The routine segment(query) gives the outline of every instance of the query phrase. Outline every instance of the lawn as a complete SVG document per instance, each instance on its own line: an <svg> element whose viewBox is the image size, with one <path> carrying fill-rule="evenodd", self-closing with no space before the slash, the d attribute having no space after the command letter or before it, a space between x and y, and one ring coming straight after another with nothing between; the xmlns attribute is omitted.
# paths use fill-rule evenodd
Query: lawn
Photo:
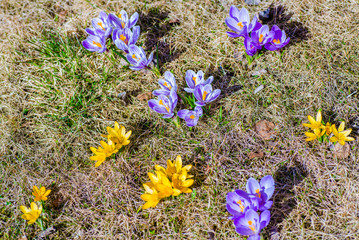
<svg viewBox="0 0 359 240"><path fill-rule="evenodd" d="M359 239L359 3L354 0L327 1L323 0L285 0L274 3L263 0L259 5L249 6L242 0L117 1L81 0L56 1L52 0L2 0L0 4L0 193L0 239L35 239L42 232L36 224L29 225L21 217L20 205L31 206L33 185L42 186L52 190L44 206L44 227L56 229L42 239L247 239L237 233L226 209L226 194L236 189L244 189L249 178L260 179L267 175L273 176L275 183L270 223L263 231L263 239ZM181 94L186 86L185 75L188 69L204 72L205 77L214 76L213 86L223 91L218 99L206 106L197 126L189 128L182 119L179 127L150 109L147 102L152 91L159 88L157 83L167 70L174 74ZM107 45L111 51L100 53L87 51L81 43L87 36L85 30L101 10L117 14L123 9L131 15L138 11L141 34L136 44L143 46L148 56L152 51L161 77L150 71L144 72L131 70L113 43ZM292 39L281 52L262 51L263 55L249 64L244 54L243 39L229 38L226 33L229 29L225 23L231 5L247 8L251 17L271 7L279 11L267 25L278 24ZM139 197L145 192L142 184L149 181L147 173L155 170L154 165L166 166L167 159L173 160L181 155L184 165L193 165L190 172L194 177L193 192L163 199L155 208L141 209L145 202ZM304 122L308 122L307 115L315 116L321 108L323 121L338 125L344 120L355 140L348 143L344 158L337 155L330 142L306 141ZM98 147L107 126L113 127L116 122L132 131L130 142L98 167L89 158L92 154L90 147ZM262 119L273 127L268 138L263 136L255 126ZM186 108L186 101L179 101L177 110Z"/></svg>

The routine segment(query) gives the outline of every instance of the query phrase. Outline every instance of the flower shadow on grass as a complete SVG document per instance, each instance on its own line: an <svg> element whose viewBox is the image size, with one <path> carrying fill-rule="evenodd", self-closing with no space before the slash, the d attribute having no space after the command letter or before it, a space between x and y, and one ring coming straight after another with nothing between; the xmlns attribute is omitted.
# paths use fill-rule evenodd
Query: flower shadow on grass
<svg viewBox="0 0 359 240"><path fill-rule="evenodd" d="M293 16L293 12L288 12L286 7L282 5L275 5L273 2L266 11L259 13L259 17L263 24L267 24L270 28L274 25L277 25L281 29L285 31L287 36L291 38L291 39L288 45L290 45L309 39L311 36L309 32L308 27L304 26L303 23L296 21L290 21L291 17Z"/></svg>
<svg viewBox="0 0 359 240"><path fill-rule="evenodd" d="M175 26L180 24L179 20L169 20L169 11L163 11L158 8L151 8L147 13L138 11L139 15L139 19L141 19L138 24L139 24L141 28L141 32L146 33L145 49L148 51L155 51L154 55L154 59L159 60L158 64L160 67L165 63L170 62L178 58L181 53L180 51L171 49L171 40L167 39L167 41L161 38L166 36L173 28Z"/></svg>
<svg viewBox="0 0 359 240"><path fill-rule="evenodd" d="M299 162L295 162L293 166L284 165L278 168L273 176L276 183L276 190L274 194L274 204L271 210L271 220L270 225L268 228L272 233L272 234L280 231L280 225L292 211L296 208L297 204L294 188L298 185L307 177L308 173Z"/></svg>

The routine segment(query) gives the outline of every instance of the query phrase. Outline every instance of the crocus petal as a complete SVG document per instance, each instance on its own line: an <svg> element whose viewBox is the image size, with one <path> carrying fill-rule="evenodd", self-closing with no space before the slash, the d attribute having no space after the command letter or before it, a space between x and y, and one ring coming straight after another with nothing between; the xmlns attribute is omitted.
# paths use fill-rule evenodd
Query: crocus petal
<svg viewBox="0 0 359 240"><path fill-rule="evenodd" d="M260 229L263 229L264 228L269 224L270 220L270 211L266 210L262 212L260 216Z"/></svg>
<svg viewBox="0 0 359 240"><path fill-rule="evenodd" d="M170 92L169 90L161 89L157 89L159 90L154 90L152 93L153 95L158 96L163 95L167 96L171 93Z"/></svg>
<svg viewBox="0 0 359 240"><path fill-rule="evenodd" d="M235 33L231 32L226 32L229 37L233 38L242 37L242 34Z"/></svg>
<svg viewBox="0 0 359 240"><path fill-rule="evenodd" d="M240 32L243 30L237 25L238 23L234 18L230 17L229 17L225 19L225 22L228 27L232 30L236 32Z"/></svg>
<svg viewBox="0 0 359 240"><path fill-rule="evenodd" d="M129 21L129 25L126 27L131 28L137 23L137 22L139 18L139 15L136 11L131 17Z"/></svg>
<svg viewBox="0 0 359 240"><path fill-rule="evenodd" d="M259 190L260 188L260 186L257 180L253 178L249 178L246 185L246 189L247 193L252 194L256 194L256 190Z"/></svg>
<svg viewBox="0 0 359 240"><path fill-rule="evenodd" d="M344 130L345 126L345 122L343 121L342 121L338 129L338 132L342 132ZM318 115L319 113L321 111L318 111ZM321 115L320 116L321 118Z"/></svg>
<svg viewBox="0 0 359 240"><path fill-rule="evenodd" d="M177 112L178 117L182 118L183 120L185 117L189 112L189 110L185 109L181 110Z"/></svg>

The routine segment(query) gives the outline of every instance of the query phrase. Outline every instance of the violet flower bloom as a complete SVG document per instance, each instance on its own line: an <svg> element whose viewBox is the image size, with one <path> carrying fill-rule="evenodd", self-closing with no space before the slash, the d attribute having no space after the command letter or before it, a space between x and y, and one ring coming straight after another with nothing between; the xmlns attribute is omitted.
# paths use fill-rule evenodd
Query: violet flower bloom
<svg viewBox="0 0 359 240"><path fill-rule="evenodd" d="M250 237L246 239L248 240L260 240L260 231L268 225L270 221L270 212L267 210L263 211L258 217L258 214L254 209L249 209L245 212L244 216L239 217L234 220L234 224L236 229L236 232L242 235L247 235Z"/></svg>
<svg viewBox="0 0 359 240"><path fill-rule="evenodd" d="M185 120L188 127L192 127L197 125L199 117L203 115L203 112L202 107L196 106L194 110L194 111L189 110L185 109L178 111L177 116Z"/></svg>
<svg viewBox="0 0 359 240"><path fill-rule="evenodd" d="M140 70L145 68L149 68L149 66L151 63L153 59L153 52L152 52L147 60L145 52L142 47L139 47L135 45L130 45L128 48L129 52L126 56L127 60L134 66L130 66L131 69L134 70Z"/></svg>
<svg viewBox="0 0 359 240"><path fill-rule="evenodd" d="M257 52L257 51L261 50L262 47L257 45L252 41L251 37L247 36L246 38L245 36L244 44L247 55L252 56L256 54Z"/></svg>
<svg viewBox="0 0 359 240"><path fill-rule="evenodd" d="M257 20L257 16L253 17L252 21L250 21L249 13L248 13L247 9L243 8L239 11L237 7L233 6L231 6L229 13L230 17L226 18L225 21L227 25L231 30L235 31L235 33L231 32L227 32L228 36L233 38L240 37L244 37L248 35L253 31L254 31L258 30L261 26L261 25Z"/></svg>
<svg viewBox="0 0 359 240"><path fill-rule="evenodd" d="M274 51L284 47L285 46L289 43L290 40L289 36L287 39L284 29L283 32L278 26L274 25L271 30L272 33L273 31L273 39L272 39L265 44L265 47L267 50Z"/></svg>
<svg viewBox="0 0 359 240"><path fill-rule="evenodd" d="M101 35L105 37L106 38L111 34L112 30L112 26L110 23L108 15L103 11L101 11L98 18L96 18L92 19L92 24L93 28L86 28L86 32L91 35L95 35L99 36Z"/></svg>
<svg viewBox="0 0 359 240"><path fill-rule="evenodd" d="M248 179L246 186L246 190L250 197L258 199L259 203L259 210L261 211L269 209L272 206L273 202L268 200L272 197L275 188L274 185L274 180L272 176L268 175L261 179L260 183L258 183L258 181L253 178Z"/></svg>
<svg viewBox="0 0 359 240"><path fill-rule="evenodd" d="M274 33L275 32L269 31L269 27L266 25L262 25L261 28L253 32L252 31L251 37L252 41L257 47L258 48L262 48L265 44L273 39Z"/></svg>
<svg viewBox="0 0 359 240"><path fill-rule="evenodd" d="M248 194L245 191L241 190L237 190L234 192L229 192L227 195L226 200L227 202L226 207L229 213L233 215L229 217L229 219L233 220L244 215L247 209L252 209L256 211L258 210L258 200L254 198L250 198Z"/></svg>
<svg viewBox="0 0 359 240"><path fill-rule="evenodd" d="M83 42L82 40L82 45L88 50L92 52L97 52L101 53L105 51L106 49L106 38L103 36L89 35Z"/></svg>
<svg viewBox="0 0 359 240"><path fill-rule="evenodd" d="M184 88L185 91L189 93L193 93L196 86L201 84L208 85L206 84L211 84L213 81L213 76L210 76L205 82L204 78L204 74L201 70L197 72L197 75L194 71L190 70L187 70L185 79L186 79L187 86L190 88Z"/></svg>
<svg viewBox="0 0 359 240"><path fill-rule="evenodd" d="M137 23L139 16L137 12L136 12L132 15L130 19L128 19L128 15L126 11L125 10L121 10L119 15L117 16L114 14L109 13L109 20L114 27L117 28L123 29L127 28L131 28Z"/></svg>
<svg viewBox="0 0 359 240"><path fill-rule="evenodd" d="M165 74L165 79L159 79L159 81L158 82L161 88L161 89L153 91L153 95L157 96L162 95L168 96L172 90L176 92L177 91L177 87L175 78L173 74L169 71L166 71Z"/></svg>
<svg viewBox="0 0 359 240"><path fill-rule="evenodd" d="M221 92L220 88L213 91L212 88L211 84L203 85L205 84L199 84L201 85L197 85L194 90L194 95L197 100L198 101L194 103L198 106L206 106L204 105L215 100L218 98Z"/></svg>
<svg viewBox="0 0 359 240"><path fill-rule="evenodd" d="M112 38L116 46L127 53L129 53L128 47L131 45L135 44L139 37L140 33L140 28L139 26L135 26L134 28L133 26L133 31L127 28L123 29L117 28L113 31Z"/></svg>
<svg viewBox="0 0 359 240"><path fill-rule="evenodd" d="M169 96L168 97L163 95L158 96L158 99L153 99L149 100L148 104L151 109L156 112L162 114L166 114L162 117L165 118L170 118L174 116L174 114L173 112L175 107L176 107L178 99L177 94L175 91L171 91Z"/></svg>

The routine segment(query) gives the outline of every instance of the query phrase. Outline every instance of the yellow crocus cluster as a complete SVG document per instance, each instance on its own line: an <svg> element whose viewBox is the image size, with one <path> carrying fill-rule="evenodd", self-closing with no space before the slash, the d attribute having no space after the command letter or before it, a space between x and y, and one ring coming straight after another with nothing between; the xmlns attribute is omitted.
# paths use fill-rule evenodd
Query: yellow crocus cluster
<svg viewBox="0 0 359 240"><path fill-rule="evenodd" d="M95 167L99 166L105 161L107 157L109 157L115 153L116 153L124 146L128 145L131 142L128 140L132 133L132 131L128 131L127 134L124 126L120 126L116 121L115 123L115 127L114 128L108 127L107 128L108 135L100 135L108 140L106 141L108 142L102 141L100 141L100 143L101 147L96 148L92 147L90 147L91 152L92 151L94 155L90 157L91 160L96 161Z"/></svg>
<svg viewBox="0 0 359 240"><path fill-rule="evenodd" d="M34 202L31 202L30 207L30 208L25 207L27 206L20 206L20 209L23 213L22 218L28 221L29 226L30 225L36 222L36 221L40 216L42 212L42 203L40 202L40 206L38 206L36 202L41 201L46 201L48 198L46 197L50 194L51 190L46 190L45 186L40 188L40 190L37 186L33 186L33 190L32 194L35 198L34 197Z"/></svg>
<svg viewBox="0 0 359 240"><path fill-rule="evenodd" d="M324 134L328 137L331 142L338 142L342 145L344 145L346 141L352 141L355 139L347 136L351 133L352 129L349 129L344 131L345 124L344 120L340 125L338 129L337 130L335 124L331 125L328 121L325 125L322 122L322 115L320 109L317 114L316 119L309 115L308 119L310 123L306 123L302 125L309 128L314 131L312 132L305 132L305 134L308 138L307 137L306 141L312 141L321 138ZM333 134L332 136L330 135Z"/></svg>
<svg viewBox="0 0 359 240"><path fill-rule="evenodd" d="M153 208L158 204L161 199L171 196L177 196L183 193L191 193L192 191L189 187L194 184L193 176L188 174L192 167L191 165L187 165L182 168L182 158L178 155L175 161L168 160L166 170L163 166L156 165L155 168L156 169L155 174L151 173L147 173L151 181L142 185L145 189L145 193L140 196L146 203L142 207L142 209Z"/></svg>

